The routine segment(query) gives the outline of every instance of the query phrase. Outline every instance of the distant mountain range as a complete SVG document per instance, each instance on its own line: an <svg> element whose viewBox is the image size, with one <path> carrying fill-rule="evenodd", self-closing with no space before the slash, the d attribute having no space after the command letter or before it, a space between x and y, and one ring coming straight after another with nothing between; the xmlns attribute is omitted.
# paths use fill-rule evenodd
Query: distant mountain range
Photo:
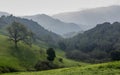
<svg viewBox="0 0 120 75"><path fill-rule="evenodd" d="M75 23L79 25L79 23L81 27L81 23L83 25L82 28L83 29L85 30L88 29L95 27L96 25L104 22L111 22L120 21L120 6L110 6L108 7L103 7L91 9L87 9L82 11L72 12L62 13L54 15L53 16L53 17L61 20L62 21L66 22L70 22Z"/></svg>
<svg viewBox="0 0 120 75"><path fill-rule="evenodd" d="M50 31L63 36L70 33L75 33L73 32L77 33L82 31L82 32L86 30L90 29L94 27L98 24L106 22L113 22L117 21L120 22L120 13L119 15L120 10L120 6L111 6L107 7L102 7L98 8L88 9L81 11L74 12L62 13L51 16L53 17L43 14L38 15L26 16L22 17L28 19L35 21L36 22L43 27L49 31ZM4 12L0 12L0 16L5 15L9 15L9 14ZM70 35L68 36L72 36L74 35Z"/></svg>
<svg viewBox="0 0 120 75"><path fill-rule="evenodd" d="M32 20L37 22L41 25L46 29L55 33L60 34L58 35L62 35L72 32L78 32L83 30L80 28L81 27L74 23L66 23L61 21L57 19L55 19L47 15L43 14L40 15L26 16L23 18L31 19L32 19Z"/></svg>

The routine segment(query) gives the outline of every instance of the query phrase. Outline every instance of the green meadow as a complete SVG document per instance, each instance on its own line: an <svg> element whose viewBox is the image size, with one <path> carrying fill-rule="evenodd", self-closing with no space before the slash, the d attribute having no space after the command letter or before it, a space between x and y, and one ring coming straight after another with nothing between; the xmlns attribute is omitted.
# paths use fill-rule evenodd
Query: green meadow
<svg viewBox="0 0 120 75"><path fill-rule="evenodd" d="M48 48L44 47L41 47L34 45L31 47L30 47L27 45L21 42L19 44L19 48L16 50L14 47L14 46L13 42L7 40L9 39L5 36L1 35L0 36L0 68L1 66L0 71L4 70L2 69L11 68L17 71L21 71L34 70L34 68L35 64L39 61L47 61L46 57L47 57L46 53L46 49ZM67 59L66 60L64 51L58 50L60 49L55 49L57 57L56 58L54 62L53 63L58 65L60 66L69 67L78 66L82 66L86 65L85 63L73 61L74 60ZM59 62L59 60L57 59L61 58L63 59L63 63Z"/></svg>

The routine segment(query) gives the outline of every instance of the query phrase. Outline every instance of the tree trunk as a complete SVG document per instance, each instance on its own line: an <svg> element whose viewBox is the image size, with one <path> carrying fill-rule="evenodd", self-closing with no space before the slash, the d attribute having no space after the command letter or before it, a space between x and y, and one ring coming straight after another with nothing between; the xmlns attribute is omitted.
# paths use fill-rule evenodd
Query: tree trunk
<svg viewBox="0 0 120 75"><path fill-rule="evenodd" d="M18 48L17 41L15 41L15 48Z"/></svg>

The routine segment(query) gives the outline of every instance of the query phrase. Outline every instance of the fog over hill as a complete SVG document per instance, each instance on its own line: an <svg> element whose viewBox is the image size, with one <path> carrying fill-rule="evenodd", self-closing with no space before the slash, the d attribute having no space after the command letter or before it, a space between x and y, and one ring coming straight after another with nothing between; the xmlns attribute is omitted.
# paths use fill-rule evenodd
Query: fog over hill
<svg viewBox="0 0 120 75"><path fill-rule="evenodd" d="M37 22L41 25L46 29L48 29L48 30L58 34L61 35L72 32L78 32L83 30L80 28L81 27L74 23L66 23L61 21L57 19L55 19L47 15L43 14L39 15L27 16L26 16L23 18L31 19Z"/></svg>
<svg viewBox="0 0 120 75"><path fill-rule="evenodd" d="M0 11L0 17L4 15L7 16L11 14L8 13Z"/></svg>
<svg viewBox="0 0 120 75"><path fill-rule="evenodd" d="M82 11L72 12L62 13L54 15L53 16L53 17L61 20L65 22L71 22L75 23L79 25L80 24L84 25L82 28L86 30L87 29L89 29L95 27L97 24L105 22L111 22L120 21L120 12L119 14L120 10L120 6L115 5L117 6L102 7L98 8L88 9Z"/></svg>

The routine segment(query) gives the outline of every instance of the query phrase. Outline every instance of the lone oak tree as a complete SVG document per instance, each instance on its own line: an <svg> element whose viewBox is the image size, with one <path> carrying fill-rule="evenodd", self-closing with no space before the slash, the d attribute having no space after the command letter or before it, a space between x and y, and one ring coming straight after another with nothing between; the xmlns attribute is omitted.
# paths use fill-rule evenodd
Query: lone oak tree
<svg viewBox="0 0 120 75"><path fill-rule="evenodd" d="M31 41L33 35L32 31L28 31L28 29L22 24L18 22L13 22L7 29L9 36L9 40L12 40L14 42L15 46L16 49L18 46L18 42L21 41L22 41L27 44L30 45L32 44Z"/></svg>

